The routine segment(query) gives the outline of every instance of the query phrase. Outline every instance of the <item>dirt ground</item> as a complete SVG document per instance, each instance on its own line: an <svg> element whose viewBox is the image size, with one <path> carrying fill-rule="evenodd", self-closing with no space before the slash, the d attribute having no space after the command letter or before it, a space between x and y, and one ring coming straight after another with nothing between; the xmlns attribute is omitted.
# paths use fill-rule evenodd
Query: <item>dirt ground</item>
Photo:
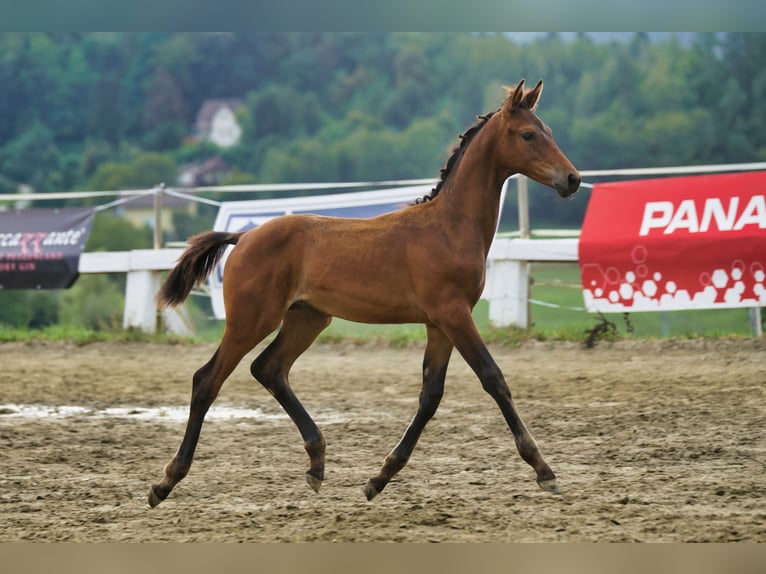
<svg viewBox="0 0 766 574"><path fill-rule="evenodd" d="M559 478L562 494L545 493L537 487L532 470L519 458L499 410L457 353L453 356L441 407L424 433L408 466L370 503L361 490L399 438L417 408L422 350L338 344L314 347L296 363L291 378L294 389L323 430L328 444L326 479L318 495L303 480L308 463L298 432L270 395L248 375L249 355L224 387L206 421L192 471L160 506L150 510L146 494L181 441L192 373L212 355L213 345L169 345L142 343L3 343L0 351L0 541L454 541L559 541L766 542L766 400L766 340L664 340L602 343L590 351L575 343L529 342L519 348L491 348L511 386L519 410Z"/></svg>

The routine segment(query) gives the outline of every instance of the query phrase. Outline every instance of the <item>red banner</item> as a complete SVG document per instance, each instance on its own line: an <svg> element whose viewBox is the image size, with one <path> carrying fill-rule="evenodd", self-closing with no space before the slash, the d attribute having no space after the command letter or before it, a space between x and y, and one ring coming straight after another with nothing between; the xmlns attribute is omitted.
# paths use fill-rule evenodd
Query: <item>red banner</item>
<svg viewBox="0 0 766 574"><path fill-rule="evenodd" d="M579 260L585 304L589 311L616 312L728 307L750 307L766 305L766 172L744 173L619 182L594 185L579 240Z"/></svg>

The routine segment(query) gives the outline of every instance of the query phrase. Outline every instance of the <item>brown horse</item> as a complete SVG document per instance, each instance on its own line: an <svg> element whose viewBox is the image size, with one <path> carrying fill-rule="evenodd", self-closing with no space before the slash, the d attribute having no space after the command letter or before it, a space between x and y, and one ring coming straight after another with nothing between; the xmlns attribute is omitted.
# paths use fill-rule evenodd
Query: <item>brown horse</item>
<svg viewBox="0 0 766 574"><path fill-rule="evenodd" d="M485 116L465 134L442 171L442 178L430 195L402 210L367 219L349 219L302 215L281 216L245 233L209 232L190 238L189 246L161 288L157 299L166 306L182 303L196 284L204 280L212 271L228 245L234 245L224 269L225 333L213 357L194 374L189 419L180 448L165 468L163 480L150 488L149 505L157 506L189 471L205 415L223 384L244 356L281 324L278 335L252 363L250 372L276 399L299 428L310 460L307 481L317 493L324 477L325 439L291 388L287 378L292 365L334 317L365 323L423 323L427 332L419 408L400 441L386 458L379 473L368 480L364 490L368 501L375 497L407 462L427 422L432 418L442 398L446 373L453 347L461 354L498 405L511 430L520 456L534 469L539 486L558 493L557 480L516 410L506 380L480 337L471 313L483 290L487 255L496 230L502 185L509 176L518 172L557 190L563 198L576 192L581 176L556 145L550 129L533 113L543 88L542 80L532 89L525 89L523 79L508 95L500 109Z"/></svg>

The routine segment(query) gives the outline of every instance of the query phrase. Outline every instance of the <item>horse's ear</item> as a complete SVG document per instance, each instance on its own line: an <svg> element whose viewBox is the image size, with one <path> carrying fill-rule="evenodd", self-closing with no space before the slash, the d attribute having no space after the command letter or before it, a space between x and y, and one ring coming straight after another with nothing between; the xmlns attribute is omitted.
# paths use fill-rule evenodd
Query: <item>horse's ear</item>
<svg viewBox="0 0 766 574"><path fill-rule="evenodd" d="M543 89L543 81L539 80L535 87L526 94L524 98L524 106L533 111L536 107Z"/></svg>
<svg viewBox="0 0 766 574"><path fill-rule="evenodd" d="M524 94L524 82L523 78L515 88L505 88L508 92L508 96L503 106L506 112L512 112L520 106L522 102Z"/></svg>

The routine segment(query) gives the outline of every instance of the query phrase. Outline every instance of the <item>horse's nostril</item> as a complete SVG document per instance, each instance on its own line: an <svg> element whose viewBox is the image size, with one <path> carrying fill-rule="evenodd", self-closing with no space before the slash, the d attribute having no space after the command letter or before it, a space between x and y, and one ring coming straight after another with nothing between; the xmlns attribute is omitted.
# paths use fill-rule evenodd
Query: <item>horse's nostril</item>
<svg viewBox="0 0 766 574"><path fill-rule="evenodd" d="M568 182L570 189L574 189L576 190L579 186L581 182L581 178L579 174L577 173L570 173L568 176Z"/></svg>

